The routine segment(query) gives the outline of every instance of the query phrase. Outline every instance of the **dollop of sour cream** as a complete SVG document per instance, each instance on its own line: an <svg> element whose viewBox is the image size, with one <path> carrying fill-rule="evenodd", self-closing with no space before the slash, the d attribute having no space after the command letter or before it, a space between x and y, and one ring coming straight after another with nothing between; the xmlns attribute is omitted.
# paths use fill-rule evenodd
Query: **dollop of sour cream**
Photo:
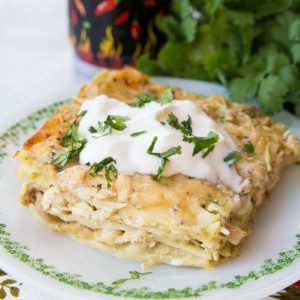
<svg viewBox="0 0 300 300"><path fill-rule="evenodd" d="M80 164L97 163L107 157L115 158L118 172L131 174L135 173L156 175L162 161L160 157L148 154L147 149L156 135L157 139L153 152L163 152L173 147L181 146L181 154L171 155L162 175L167 177L179 173L195 178L204 179L216 184L221 182L235 191L240 192L243 186L242 179L237 172L234 166L230 166L223 160L230 152L238 149L227 132L195 105L191 100L174 100L168 104L163 105L157 102L150 102L141 107L132 107L121 101L102 95L86 101L82 105L80 112L86 111L85 115L81 118L78 129L79 135L87 140L86 144L80 155ZM193 136L206 137L210 131L219 134L219 139L213 150L204 159L201 152L193 156L194 144L183 141L183 133L169 125L166 121L171 112L182 122L190 116ZM98 128L99 122L104 122L109 115L114 116L122 116L128 118L125 123L127 127L123 130L112 129L111 134L105 135L101 133L92 133L90 127ZM146 132L136 136L131 136L131 134L142 131Z"/></svg>

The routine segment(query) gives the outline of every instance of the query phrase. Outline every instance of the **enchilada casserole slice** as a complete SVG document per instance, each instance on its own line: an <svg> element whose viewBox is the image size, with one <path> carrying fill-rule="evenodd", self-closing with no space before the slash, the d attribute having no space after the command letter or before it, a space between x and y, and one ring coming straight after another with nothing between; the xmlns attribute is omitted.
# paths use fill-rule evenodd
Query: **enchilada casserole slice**
<svg viewBox="0 0 300 300"><path fill-rule="evenodd" d="M78 135L77 128L85 112L80 108L87 101L103 94L133 106L142 98L138 95L154 95L156 99L168 98L168 92L164 86L150 82L147 76L132 68L126 68L119 71L103 71L82 88L69 104L61 106L58 111L44 124L40 130L25 142L23 148L14 155L21 162L19 173L25 180L21 193L21 203L29 207L34 215L47 227L56 232L68 235L101 251L126 259L140 261L144 268L162 263L180 266L189 266L211 268L228 258L237 255L246 236L250 234L252 222L258 209L265 201L269 193L278 181L281 173L289 165L300 159L300 145L294 136L281 124L262 114L257 108L229 102L220 95L213 95L207 98L176 88L171 88L171 95L176 101L189 99L207 116L229 136L236 146L237 151L232 151L225 161L233 163L229 167L242 179L239 191L220 179L215 182L179 173L168 176L118 171L118 160L115 165L113 158L106 162L106 166L79 162L79 153L87 147L86 141ZM179 147L172 148L174 156L163 158L162 153L155 153L155 140L147 153L157 155L165 163L176 157L180 157ZM203 161L215 153L214 149L207 146L210 153L198 153ZM183 131L189 127L187 122L175 123L173 127ZM185 140L189 143L195 141L190 137L185 135ZM161 126L168 126L164 121ZM136 136L144 133L138 132Z"/></svg>

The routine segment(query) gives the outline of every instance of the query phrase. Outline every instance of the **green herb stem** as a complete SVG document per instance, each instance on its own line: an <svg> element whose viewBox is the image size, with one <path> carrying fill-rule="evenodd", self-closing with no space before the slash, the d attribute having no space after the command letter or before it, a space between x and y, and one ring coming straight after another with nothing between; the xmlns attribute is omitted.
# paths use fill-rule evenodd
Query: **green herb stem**
<svg viewBox="0 0 300 300"><path fill-rule="evenodd" d="M155 145L158 139L157 136L155 136L152 141L150 145L147 150L147 152L148 154L156 156L162 159L161 166L159 167L156 175L156 179L160 179L167 163L169 161L169 157L174 156L172 155L182 154L181 147L182 146L172 147L166 151L160 153L156 152L153 152Z"/></svg>

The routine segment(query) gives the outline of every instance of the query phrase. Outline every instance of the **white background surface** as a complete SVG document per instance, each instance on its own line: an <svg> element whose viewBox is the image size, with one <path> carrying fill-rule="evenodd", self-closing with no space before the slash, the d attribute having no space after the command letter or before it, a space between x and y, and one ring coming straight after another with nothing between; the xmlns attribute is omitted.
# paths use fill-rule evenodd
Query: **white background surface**
<svg viewBox="0 0 300 300"><path fill-rule="evenodd" d="M81 76L75 69L72 47L68 38L67 11L67 0L0 0L0 104L3 110L8 111L21 103L53 95L53 101L58 100L55 95L68 97L75 93L77 89L84 82L88 80L88 77ZM20 300L55 300L55 295L52 297L39 294L31 290L26 284L20 287Z"/></svg>
<svg viewBox="0 0 300 300"><path fill-rule="evenodd" d="M0 103L3 110L8 111L21 103L45 97L53 97L53 100L60 100L62 96L68 97L75 93L81 84L89 80L89 77L84 75L78 71L78 67L75 62L71 45L68 38L67 13L67 1L61 0L0 0ZM26 300L54 300L56 295L50 296L42 295L31 290L28 286L24 285L20 287L21 293L19 299ZM60 95L58 99L56 95Z"/></svg>

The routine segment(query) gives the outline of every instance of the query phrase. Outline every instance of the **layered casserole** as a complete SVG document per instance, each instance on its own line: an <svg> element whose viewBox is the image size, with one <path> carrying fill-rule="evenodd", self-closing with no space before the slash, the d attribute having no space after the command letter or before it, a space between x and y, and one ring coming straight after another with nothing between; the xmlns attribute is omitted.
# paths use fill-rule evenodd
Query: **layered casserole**
<svg viewBox="0 0 300 300"><path fill-rule="evenodd" d="M213 95L207 98L173 87L152 83L146 75L132 68L126 68L119 71L103 71L82 88L69 104L64 105L31 137L24 143L23 148L14 155L21 162L19 173L25 182L22 189L20 199L44 225L53 231L71 236L87 245L118 257L141 262L144 268L163 263L178 266L190 266L210 269L225 260L238 254L245 238L251 231L251 225L258 210L265 201L285 168L300 159L300 146L296 138L281 124L262 114L256 107L246 106L230 102L220 95ZM203 130L202 118L213 129L200 136L195 129ZM159 136L160 125L166 136ZM147 109L152 109L151 123ZM184 156L185 151L194 151L188 156ZM129 130L133 123L137 130ZM113 113L102 114L104 109ZM126 116L117 112L128 111ZM197 124L197 115L202 117Z"/></svg>

